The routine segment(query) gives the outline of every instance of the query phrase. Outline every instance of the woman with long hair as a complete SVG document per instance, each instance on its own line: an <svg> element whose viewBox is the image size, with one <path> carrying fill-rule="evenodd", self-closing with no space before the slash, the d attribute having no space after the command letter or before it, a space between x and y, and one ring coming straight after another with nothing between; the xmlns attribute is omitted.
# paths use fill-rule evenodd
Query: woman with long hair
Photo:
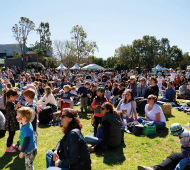
<svg viewBox="0 0 190 170"><path fill-rule="evenodd" d="M77 113L78 112L73 109L68 108L64 108L61 117L62 131L64 134L63 138L60 140L55 148L47 152L46 157L47 166L48 170L70 170L68 169L77 170L91 170L91 164L90 153L88 149L87 144L81 132L82 126L81 120L80 119L77 114Z"/></svg>
<svg viewBox="0 0 190 170"><path fill-rule="evenodd" d="M85 138L86 142L96 146L94 146L90 148L89 149L90 152L96 151L108 148L113 148L118 147L121 143L121 119L120 112L114 109L112 104L108 102L105 102L101 107L101 114L105 115L104 116L102 119L102 123L97 132L96 137L90 136L89 135L85 136Z"/></svg>
<svg viewBox="0 0 190 170"><path fill-rule="evenodd" d="M125 123L124 124L125 120L126 122L130 122L134 121L134 117L136 121L137 119L138 114L137 116L136 106L136 102L134 100L134 95L132 90L125 90L127 91L123 93L122 98L117 107L117 110L123 113L122 114L122 115L124 119L123 118L123 126Z"/></svg>
<svg viewBox="0 0 190 170"><path fill-rule="evenodd" d="M53 106L51 107L53 112L56 112L57 110L57 103L53 94L52 93L51 89L48 85L46 88L45 86L45 94L37 103L38 107L38 111L39 111L44 108L44 107L48 105Z"/></svg>

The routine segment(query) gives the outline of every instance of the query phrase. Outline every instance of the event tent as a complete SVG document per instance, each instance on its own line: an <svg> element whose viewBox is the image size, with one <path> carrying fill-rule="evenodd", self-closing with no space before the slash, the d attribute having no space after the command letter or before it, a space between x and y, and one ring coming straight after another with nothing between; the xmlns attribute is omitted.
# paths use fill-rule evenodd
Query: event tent
<svg viewBox="0 0 190 170"><path fill-rule="evenodd" d="M168 68L163 67L162 70L167 70Z"/></svg>
<svg viewBox="0 0 190 170"><path fill-rule="evenodd" d="M162 68L159 64L153 69L156 69L161 70Z"/></svg>
<svg viewBox="0 0 190 170"><path fill-rule="evenodd" d="M62 64L62 62L60 66L56 68L57 70L64 69L68 69Z"/></svg>
<svg viewBox="0 0 190 170"><path fill-rule="evenodd" d="M104 68L96 64L90 64L88 65L81 68L82 69L104 69Z"/></svg>
<svg viewBox="0 0 190 170"><path fill-rule="evenodd" d="M69 69L74 70L76 70L80 69L80 68L76 63L74 66Z"/></svg>

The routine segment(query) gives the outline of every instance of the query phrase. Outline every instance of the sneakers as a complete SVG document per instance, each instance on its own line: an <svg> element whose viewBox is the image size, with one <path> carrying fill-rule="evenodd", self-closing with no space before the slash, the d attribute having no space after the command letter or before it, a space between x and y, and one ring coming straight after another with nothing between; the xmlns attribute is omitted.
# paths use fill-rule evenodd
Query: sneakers
<svg viewBox="0 0 190 170"><path fill-rule="evenodd" d="M138 168L138 170L155 170L153 168L144 166L139 165Z"/></svg>
<svg viewBox="0 0 190 170"><path fill-rule="evenodd" d="M14 149L17 149L19 147L13 144L12 143L10 147Z"/></svg>
<svg viewBox="0 0 190 170"><path fill-rule="evenodd" d="M186 126L185 124L185 127L189 127L190 129L190 124L189 122Z"/></svg>
<svg viewBox="0 0 190 170"><path fill-rule="evenodd" d="M16 150L10 147L7 147L6 150L6 152L16 152Z"/></svg>

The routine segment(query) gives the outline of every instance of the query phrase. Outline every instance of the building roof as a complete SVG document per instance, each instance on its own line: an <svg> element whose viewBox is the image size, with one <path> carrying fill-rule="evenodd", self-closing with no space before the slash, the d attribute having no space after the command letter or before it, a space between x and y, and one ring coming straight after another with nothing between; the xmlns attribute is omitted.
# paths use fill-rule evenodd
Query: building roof
<svg viewBox="0 0 190 170"><path fill-rule="evenodd" d="M31 55L35 53L33 51L29 51L25 54L27 55Z"/></svg>
<svg viewBox="0 0 190 170"><path fill-rule="evenodd" d="M7 56L12 56L12 52L14 51L19 52L21 53L19 44L0 44L0 53L6 53ZM26 45L25 47L25 51L28 51L28 49Z"/></svg>

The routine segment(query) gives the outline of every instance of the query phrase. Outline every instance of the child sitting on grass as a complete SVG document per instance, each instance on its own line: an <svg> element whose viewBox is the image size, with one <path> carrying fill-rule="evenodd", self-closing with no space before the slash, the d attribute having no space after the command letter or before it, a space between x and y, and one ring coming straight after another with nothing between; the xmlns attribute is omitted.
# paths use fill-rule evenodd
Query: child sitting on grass
<svg viewBox="0 0 190 170"><path fill-rule="evenodd" d="M175 123L170 126L170 134L174 136L179 137L181 145L181 150L183 154L183 158L184 157L177 165L175 169L176 170L182 170L188 165L190 165L190 149L189 145L190 139L190 131L187 130L181 127L182 126L178 123Z"/></svg>
<svg viewBox="0 0 190 170"><path fill-rule="evenodd" d="M61 98L56 98L63 103L68 104L70 104L70 108L73 108L73 100L71 100L71 97L78 97L78 95L70 92L71 88L70 85L65 85L64 88L64 92L59 95L56 96Z"/></svg>
<svg viewBox="0 0 190 170"><path fill-rule="evenodd" d="M34 133L32 125L30 121L32 117L33 113L33 111L31 108L25 107L23 107L17 110L17 121L22 123L22 126L20 130L19 141L20 145L19 146L19 150L21 151L19 155L19 158L23 159L25 156L25 165L27 170L32 170L34 169L33 164L33 162L37 154L37 147L36 145Z"/></svg>

